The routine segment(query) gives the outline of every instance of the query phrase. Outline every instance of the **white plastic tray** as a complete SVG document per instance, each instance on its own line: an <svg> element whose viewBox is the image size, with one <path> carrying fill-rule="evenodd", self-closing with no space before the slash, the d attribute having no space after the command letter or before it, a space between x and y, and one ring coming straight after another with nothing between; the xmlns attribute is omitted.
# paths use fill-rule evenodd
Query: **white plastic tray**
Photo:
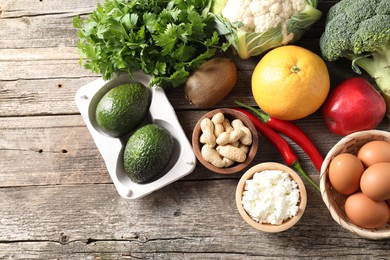
<svg viewBox="0 0 390 260"><path fill-rule="evenodd" d="M132 182L125 172L123 164L123 150L128 140L128 136L121 138L115 138L107 135L100 130L96 122L95 115L96 105L104 94L114 87L124 83L135 81L139 82L147 86L151 77L141 72L135 72L132 80L127 74L123 74L110 81L106 81L101 78L81 87L77 92L75 96L75 102L96 145L104 160L108 171L119 194L126 199L134 199L142 197L171 183L189 174L194 170L196 163L196 158L193 152L192 147L181 126L174 110L161 87L155 86L151 88L152 98L148 118L145 123L154 123L165 127L175 139L175 146L173 156L163 176L152 182L144 184L139 184Z"/></svg>

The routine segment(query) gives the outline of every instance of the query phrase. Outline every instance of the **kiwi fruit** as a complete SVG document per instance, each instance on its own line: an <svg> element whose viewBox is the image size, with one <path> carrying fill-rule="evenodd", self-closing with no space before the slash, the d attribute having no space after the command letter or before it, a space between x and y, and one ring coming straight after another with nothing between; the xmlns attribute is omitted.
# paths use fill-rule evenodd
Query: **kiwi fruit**
<svg viewBox="0 0 390 260"><path fill-rule="evenodd" d="M210 108L223 100L230 92L236 84L237 80L237 68L234 62L227 58L221 58L219 57L211 59L203 64L191 74L185 83L184 90L186 98L190 103L200 108Z"/></svg>

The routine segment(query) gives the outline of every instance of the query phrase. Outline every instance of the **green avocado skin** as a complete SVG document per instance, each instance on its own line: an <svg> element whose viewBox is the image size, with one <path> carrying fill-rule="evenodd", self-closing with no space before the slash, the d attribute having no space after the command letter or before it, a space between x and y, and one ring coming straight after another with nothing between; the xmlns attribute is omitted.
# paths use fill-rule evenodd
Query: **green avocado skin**
<svg viewBox="0 0 390 260"><path fill-rule="evenodd" d="M150 181L159 175L168 165L172 157L174 149L174 139L167 129L156 124L148 124L136 130L130 137L125 147L124 156L124 167L127 174L132 181L136 183L144 183Z"/></svg>
<svg viewBox="0 0 390 260"><path fill-rule="evenodd" d="M120 137L129 133L137 127L145 118L149 110L151 99L151 91L141 83L136 82L134 83L129 83L118 86L112 89L105 94L99 102L96 108L96 114L95 114L97 123L102 131L111 136L116 137Z"/></svg>

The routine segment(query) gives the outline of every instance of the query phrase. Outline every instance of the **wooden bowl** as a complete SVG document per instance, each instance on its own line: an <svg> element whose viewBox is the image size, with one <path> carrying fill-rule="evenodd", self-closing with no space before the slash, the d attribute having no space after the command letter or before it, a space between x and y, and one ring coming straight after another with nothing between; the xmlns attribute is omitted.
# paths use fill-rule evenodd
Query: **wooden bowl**
<svg viewBox="0 0 390 260"><path fill-rule="evenodd" d="M253 160L257 152L258 146L258 136L257 131L252 123L245 114L236 110L228 108L221 108L210 111L201 117L194 128L192 138L192 146L195 154L199 162L208 169L216 173L223 174L232 174L241 171L247 167ZM201 153L201 148L203 144L199 142L202 131L200 125L201 121L205 118L211 118L219 112L223 113L225 117L231 122L235 119L240 119L245 126L249 128L252 134L252 144L250 145L246 160L241 163L236 163L229 167L220 168L213 165L204 159Z"/></svg>
<svg viewBox="0 0 390 260"><path fill-rule="evenodd" d="M281 232L286 230L290 228L296 224L300 219L303 215L306 208L307 202L307 194L305 186L302 180L298 174L293 170L285 165L279 163L269 162L261 163L254 166L247 170L240 180L237 186L235 198L236 198L236 205L241 216L249 225L258 230L271 233ZM291 179L295 180L298 186L300 193L300 197L297 214L291 218L286 220L281 224L260 223L251 218L244 208L241 202L246 181L252 179L254 174L257 172L265 171L263 170L280 170L288 173Z"/></svg>
<svg viewBox="0 0 390 260"><path fill-rule="evenodd" d="M367 142L375 140L381 140L390 142L390 133L386 131L376 130L369 130L365 131L361 131L353 133L344 137L330 150L325 158L321 168L320 183L322 198L328 209L333 219L344 228L364 238L375 240L390 238L390 225L389 223L383 227L374 229L365 229L357 226L350 222L344 210L344 206L347 196L342 195L335 191L330 183L328 175L329 167L331 160L340 153L351 153L356 155L361 147Z"/></svg>

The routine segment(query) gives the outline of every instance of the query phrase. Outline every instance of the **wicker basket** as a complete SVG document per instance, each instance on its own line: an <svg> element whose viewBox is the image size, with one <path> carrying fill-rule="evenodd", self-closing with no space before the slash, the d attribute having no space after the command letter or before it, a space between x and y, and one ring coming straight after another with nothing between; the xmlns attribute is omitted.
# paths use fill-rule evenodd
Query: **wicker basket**
<svg viewBox="0 0 390 260"><path fill-rule="evenodd" d="M320 187L323 200L330 212L334 220L344 228L364 238L376 240L390 238L390 226L389 222L383 227L375 229L363 229L351 223L345 213L344 208L344 204L347 196L340 194L333 189L329 181L328 172L330 161L337 155L341 153L351 153L356 155L361 146L370 141L375 140L382 140L390 142L390 132L378 130L370 130L366 131L362 131L351 134L341 139L328 153L321 168Z"/></svg>

